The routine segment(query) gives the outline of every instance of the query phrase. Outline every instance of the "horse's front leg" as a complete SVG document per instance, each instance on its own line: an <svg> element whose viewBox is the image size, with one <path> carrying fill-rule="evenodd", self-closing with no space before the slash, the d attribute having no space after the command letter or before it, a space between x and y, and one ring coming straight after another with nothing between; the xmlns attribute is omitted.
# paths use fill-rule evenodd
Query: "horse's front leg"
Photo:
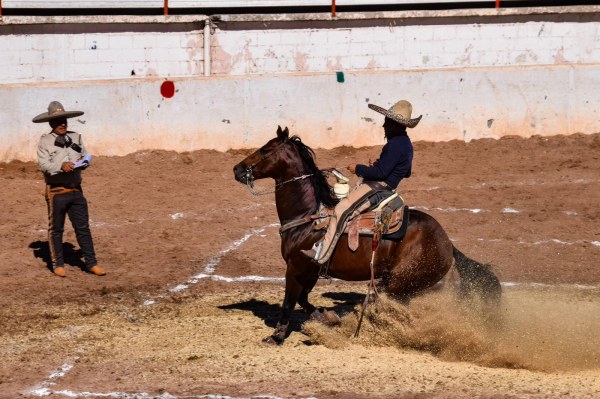
<svg viewBox="0 0 600 399"><path fill-rule="evenodd" d="M283 302L281 315L273 334L263 339L263 342L270 344L282 344L286 337L289 329L290 317L297 303L302 290L302 286L295 275L291 274L290 269L289 265L286 274L286 284L284 300Z"/></svg>
<svg viewBox="0 0 600 399"><path fill-rule="evenodd" d="M308 294L312 291L318 280L318 273L315 276L311 276L303 287L298 302L306 314L309 314L311 319L318 321L326 325L331 326L340 324L341 320L337 314L333 311L322 308L317 308L308 301Z"/></svg>
<svg viewBox="0 0 600 399"><path fill-rule="evenodd" d="M318 275L313 276L309 277L307 282L303 286L299 298L298 303L303 309L306 314L312 314L317 308L308 301L308 296L316 284L318 280Z"/></svg>

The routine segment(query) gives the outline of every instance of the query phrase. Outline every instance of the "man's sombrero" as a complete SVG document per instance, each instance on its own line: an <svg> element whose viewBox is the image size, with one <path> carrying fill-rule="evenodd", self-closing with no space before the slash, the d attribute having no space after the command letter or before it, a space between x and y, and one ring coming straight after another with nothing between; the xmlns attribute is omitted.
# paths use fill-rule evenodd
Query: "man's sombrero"
<svg viewBox="0 0 600 399"><path fill-rule="evenodd" d="M401 100L395 104L387 110L383 108L373 104L368 104L368 107L382 114L400 124L406 127L411 128L415 127L418 124L422 117L422 115L416 118L411 119L412 109L411 103L405 100Z"/></svg>
<svg viewBox="0 0 600 399"><path fill-rule="evenodd" d="M79 116L85 113L81 111L65 111L63 106L60 102L56 101L52 101L48 107L48 112L43 113L38 115L31 120L35 123L47 122L53 119L60 118L71 118Z"/></svg>

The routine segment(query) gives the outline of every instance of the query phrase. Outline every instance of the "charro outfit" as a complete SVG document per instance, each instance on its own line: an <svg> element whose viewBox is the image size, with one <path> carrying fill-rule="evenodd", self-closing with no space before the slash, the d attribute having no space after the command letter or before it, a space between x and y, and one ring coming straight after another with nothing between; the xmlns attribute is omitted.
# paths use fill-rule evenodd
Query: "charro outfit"
<svg viewBox="0 0 600 399"><path fill-rule="evenodd" d="M46 183L45 196L47 204L49 225L48 232L48 238L53 270L58 275L64 278L63 236L65 220L67 215L71 221L84 259L86 271L98 275L103 275L104 271L98 266L89 224L88 205L81 186L82 180L82 168L75 168L69 172L62 171L62 166L64 162L74 163L88 155L79 133L68 131L64 134L48 133L41 136L37 150L38 162ZM84 113L78 111L65 112L59 102L52 102L49 107L49 112L38 116L32 121L37 122L47 121L52 118L67 118Z"/></svg>
<svg viewBox="0 0 600 399"><path fill-rule="evenodd" d="M391 137L383 147L379 159L371 166L356 164L356 175L363 178L363 182L359 186L337 204L331 217L325 237L310 250L301 251L323 265L328 260L334 251L336 243L343 232L347 219L377 204L394 193L401 180L410 177L412 171L413 147L410 139L405 130L401 134ZM400 101L387 110L369 103L369 108L373 109L405 127L413 127L417 125L422 116L411 120L412 105L406 101Z"/></svg>

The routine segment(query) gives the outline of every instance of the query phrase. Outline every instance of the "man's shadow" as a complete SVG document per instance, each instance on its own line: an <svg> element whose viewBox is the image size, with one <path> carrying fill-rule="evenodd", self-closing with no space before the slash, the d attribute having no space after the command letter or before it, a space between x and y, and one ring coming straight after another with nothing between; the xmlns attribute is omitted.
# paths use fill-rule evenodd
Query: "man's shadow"
<svg viewBox="0 0 600 399"><path fill-rule="evenodd" d="M281 313L281 306L252 298L247 301L224 305L217 307L224 310L234 309L251 312L257 317L263 320L267 327L276 328L277 323ZM353 292L326 292L321 295L334 300L334 306L325 308L328 310L332 310L340 316L352 312L357 304L361 303L366 295ZM309 315L305 313L297 307L290 317L290 327L288 330L288 335L293 331L300 331L302 323L309 319Z"/></svg>
<svg viewBox="0 0 600 399"><path fill-rule="evenodd" d="M66 241L63 245L63 253L65 265L68 265L78 267L83 270L85 266L82 256L81 251L75 249L74 245ZM35 241L29 244L29 248L33 250L33 255L46 263L46 267L52 272L52 261L48 241Z"/></svg>

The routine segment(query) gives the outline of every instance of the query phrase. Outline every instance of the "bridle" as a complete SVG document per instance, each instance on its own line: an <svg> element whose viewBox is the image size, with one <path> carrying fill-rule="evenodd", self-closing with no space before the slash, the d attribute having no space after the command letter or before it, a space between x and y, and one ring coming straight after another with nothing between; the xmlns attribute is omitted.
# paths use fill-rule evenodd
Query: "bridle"
<svg viewBox="0 0 600 399"><path fill-rule="evenodd" d="M303 180L314 175L315 174L307 174L295 177L282 182L276 184L271 188L261 191L255 191L253 187L254 178L253 173L254 169L258 164L271 156L279 151L283 145L290 141L288 137L282 141L274 148L272 150L265 154L260 153L260 159L248 166L247 166L245 170L246 184L249 190L252 194L256 196L270 194L275 193L282 186L288 183L294 182L299 180Z"/></svg>

